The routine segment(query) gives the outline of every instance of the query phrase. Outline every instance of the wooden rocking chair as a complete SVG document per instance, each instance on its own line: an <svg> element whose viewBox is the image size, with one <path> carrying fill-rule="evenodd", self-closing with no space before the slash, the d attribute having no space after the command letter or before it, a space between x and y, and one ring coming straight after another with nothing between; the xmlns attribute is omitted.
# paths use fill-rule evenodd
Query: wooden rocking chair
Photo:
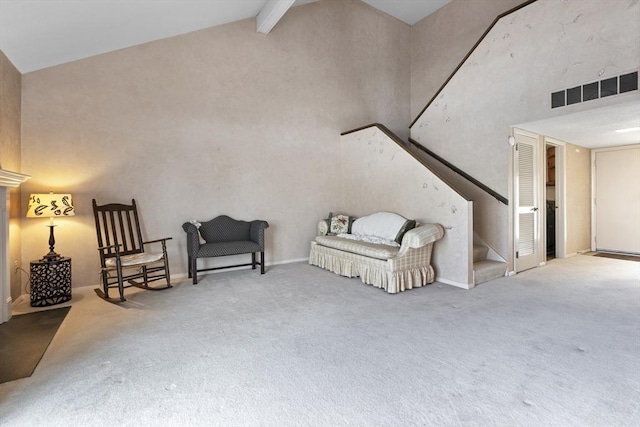
<svg viewBox="0 0 640 427"><path fill-rule="evenodd" d="M162 290L171 288L169 266L166 248L166 241L172 237L143 242L135 200L129 205L113 203L99 206L93 198L93 210L95 219L101 266L102 290L96 288L96 293L102 298L111 302L121 302L126 300L124 296L124 289L131 286L152 290ZM146 251L146 245L161 243L162 253L151 253ZM120 299L109 298L109 289L113 287L118 287ZM150 287L149 283L160 280L166 280L166 286Z"/></svg>

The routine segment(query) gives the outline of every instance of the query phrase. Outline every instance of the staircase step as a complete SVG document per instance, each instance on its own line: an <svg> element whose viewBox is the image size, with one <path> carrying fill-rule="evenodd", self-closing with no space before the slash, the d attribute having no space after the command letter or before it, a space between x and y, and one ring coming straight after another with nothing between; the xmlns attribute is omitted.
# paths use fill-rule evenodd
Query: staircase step
<svg viewBox="0 0 640 427"><path fill-rule="evenodd" d="M486 260L488 252L488 247L481 245L475 245L474 243L473 248L473 258L474 262L476 262Z"/></svg>
<svg viewBox="0 0 640 427"><path fill-rule="evenodd" d="M478 261L473 263L474 271L474 277L476 285L482 283L490 281L504 276L507 270L507 263L498 261L488 260Z"/></svg>

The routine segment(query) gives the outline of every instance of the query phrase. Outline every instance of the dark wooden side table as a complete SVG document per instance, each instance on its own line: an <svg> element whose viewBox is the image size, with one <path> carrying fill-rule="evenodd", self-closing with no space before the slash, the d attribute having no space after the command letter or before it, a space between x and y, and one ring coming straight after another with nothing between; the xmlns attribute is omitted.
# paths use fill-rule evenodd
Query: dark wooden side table
<svg viewBox="0 0 640 427"><path fill-rule="evenodd" d="M30 266L31 294L30 296L31 306L36 307L48 306L68 301L72 298L71 281L71 258L65 257L52 260L43 260L31 261Z"/></svg>

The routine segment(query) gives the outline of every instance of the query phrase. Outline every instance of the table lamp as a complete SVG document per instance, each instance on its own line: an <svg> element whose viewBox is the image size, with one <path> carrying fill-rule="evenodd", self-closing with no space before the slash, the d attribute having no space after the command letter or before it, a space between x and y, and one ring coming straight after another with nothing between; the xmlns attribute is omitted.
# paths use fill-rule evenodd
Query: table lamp
<svg viewBox="0 0 640 427"><path fill-rule="evenodd" d="M50 227L49 247L50 251L42 259L42 261L58 260L61 256L54 251L55 242L54 233L54 225L53 220L55 217L74 216L75 214L71 194L58 194L50 193L48 194L30 194L29 204L26 216L28 218L49 218L50 220L48 227Z"/></svg>

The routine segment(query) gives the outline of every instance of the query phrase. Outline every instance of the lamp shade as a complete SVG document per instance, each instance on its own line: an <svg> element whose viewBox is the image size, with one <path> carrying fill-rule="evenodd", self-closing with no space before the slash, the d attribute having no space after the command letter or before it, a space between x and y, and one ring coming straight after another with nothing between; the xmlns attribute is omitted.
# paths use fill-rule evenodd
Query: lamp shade
<svg viewBox="0 0 640 427"><path fill-rule="evenodd" d="M29 204L26 217L36 218L37 217L45 218L69 216L74 216L75 214L71 194L57 194L50 193L46 194L30 194Z"/></svg>

